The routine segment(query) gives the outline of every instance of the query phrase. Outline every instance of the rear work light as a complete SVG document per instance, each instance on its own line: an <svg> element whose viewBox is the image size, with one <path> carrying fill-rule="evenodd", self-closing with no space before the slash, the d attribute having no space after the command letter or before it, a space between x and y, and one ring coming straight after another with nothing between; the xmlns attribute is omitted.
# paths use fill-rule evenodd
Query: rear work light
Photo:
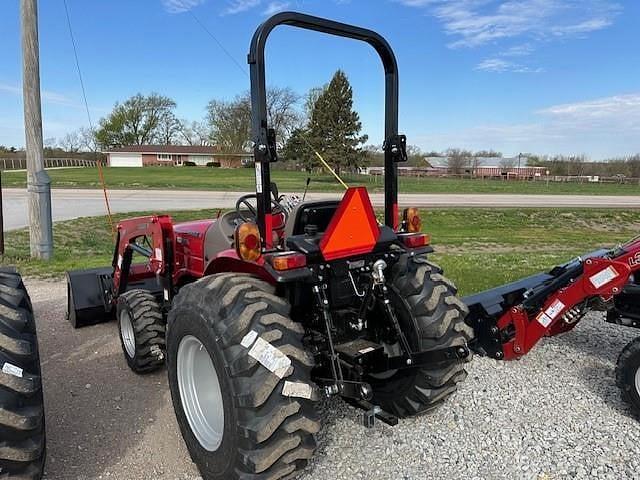
<svg viewBox="0 0 640 480"><path fill-rule="evenodd" d="M411 233L420 232L422 228L422 222L417 208L412 207L404 210L403 213L403 221L405 225L406 231Z"/></svg>
<svg viewBox="0 0 640 480"><path fill-rule="evenodd" d="M304 267L306 266L306 257L304 254L296 252L285 253L272 255L268 255L267 259L274 269L278 271L282 271L294 269Z"/></svg>
<svg viewBox="0 0 640 480"><path fill-rule="evenodd" d="M254 223L248 222L240 225L236 228L235 235L235 242L236 252L242 260L249 261L256 261L261 255L261 241L258 226Z"/></svg>
<svg viewBox="0 0 640 480"><path fill-rule="evenodd" d="M430 234L420 233L412 233L410 234L403 234L399 235L400 239L405 246L409 248L417 248L430 245L431 239Z"/></svg>

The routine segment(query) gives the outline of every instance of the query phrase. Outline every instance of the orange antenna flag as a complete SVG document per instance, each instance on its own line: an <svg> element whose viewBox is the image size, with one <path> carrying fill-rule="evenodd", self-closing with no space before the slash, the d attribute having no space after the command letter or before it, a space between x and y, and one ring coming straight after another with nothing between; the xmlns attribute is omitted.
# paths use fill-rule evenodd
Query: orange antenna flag
<svg viewBox="0 0 640 480"><path fill-rule="evenodd" d="M370 253L379 239L380 231L367 191L365 187L352 187L347 190L320 243L320 248L324 258L327 261L350 256Z"/></svg>

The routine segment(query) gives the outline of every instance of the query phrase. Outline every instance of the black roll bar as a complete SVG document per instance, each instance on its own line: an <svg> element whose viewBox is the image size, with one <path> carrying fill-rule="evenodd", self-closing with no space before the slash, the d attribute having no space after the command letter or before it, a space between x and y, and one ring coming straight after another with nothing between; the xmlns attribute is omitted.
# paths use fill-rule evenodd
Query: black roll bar
<svg viewBox="0 0 640 480"><path fill-rule="evenodd" d="M398 108L399 86L397 62L393 51L387 41L379 34L371 30L322 18L294 12L282 12L271 17L258 27L252 39L248 59L250 67L252 113L252 133L255 144L254 153L256 168L256 186L258 213L258 223L262 237L268 250L272 246L270 168L270 162L277 160L275 138L275 134L268 124L265 71L265 48L268 37L276 26L285 25L363 41L371 45L377 52L382 60L385 76L385 224L392 228L396 228L398 224L397 193L397 162L406 159L406 139L398 134Z"/></svg>

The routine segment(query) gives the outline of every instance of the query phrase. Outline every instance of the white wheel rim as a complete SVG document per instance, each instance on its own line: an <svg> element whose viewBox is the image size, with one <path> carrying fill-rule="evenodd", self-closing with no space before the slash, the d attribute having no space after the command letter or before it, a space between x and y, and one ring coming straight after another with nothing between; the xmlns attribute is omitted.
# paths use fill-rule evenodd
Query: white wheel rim
<svg viewBox="0 0 640 480"><path fill-rule="evenodd" d="M221 445L224 431L224 408L219 379L211 358L207 350L202 343L194 336L189 335L182 338L178 347L177 360L177 381L183 410L192 432L204 450L215 452Z"/></svg>
<svg viewBox="0 0 640 480"><path fill-rule="evenodd" d="M635 377L635 384L636 394L639 395L640 395L640 366L637 370L636 368Z"/></svg>
<svg viewBox="0 0 640 480"><path fill-rule="evenodd" d="M130 314L127 309L123 309L120 315L119 321L120 323L120 329L122 341L126 354L131 358L135 358L135 336Z"/></svg>

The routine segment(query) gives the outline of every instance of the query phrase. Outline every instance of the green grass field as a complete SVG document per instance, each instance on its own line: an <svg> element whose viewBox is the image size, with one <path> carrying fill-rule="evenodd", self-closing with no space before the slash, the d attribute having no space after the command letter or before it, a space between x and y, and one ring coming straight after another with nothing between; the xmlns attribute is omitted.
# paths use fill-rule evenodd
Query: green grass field
<svg viewBox="0 0 640 480"><path fill-rule="evenodd" d="M117 189L143 189L147 188L164 189L180 189L234 191L254 190L255 175L252 168L231 169L183 167L179 168L156 167L143 168L104 168L105 177L108 188ZM586 183L562 183L539 181L514 181L400 177L399 182L400 191L406 193L492 193L548 194L610 195L640 195L640 185L630 185ZM100 188L100 183L97 169L93 168L49 169L53 188ZM308 174L304 172L275 170L272 173L272 179L277 182L280 190L284 192L302 192ZM332 176L324 174L313 174L309 191L342 191L341 187ZM383 179L361 175L347 175L344 179L350 185L366 185L370 191L383 192ZM3 175L3 186L8 187L24 187L26 183L26 172L5 171Z"/></svg>
<svg viewBox="0 0 640 480"><path fill-rule="evenodd" d="M582 210L550 209L538 210L534 209L518 211L507 209L443 209L423 214L424 230L431 233L436 251L432 258L444 268L446 275L456 282L463 296L545 270L579 255L603 246L612 246L637 235L640 229L640 211ZM16 265L25 276L61 277L66 270L110 265L113 246L110 228L105 217L91 217L54 223L55 259L48 263L29 259L28 234L26 229L6 233L7 252L1 264ZM172 213L175 221L203 218L211 211L188 211Z"/></svg>

